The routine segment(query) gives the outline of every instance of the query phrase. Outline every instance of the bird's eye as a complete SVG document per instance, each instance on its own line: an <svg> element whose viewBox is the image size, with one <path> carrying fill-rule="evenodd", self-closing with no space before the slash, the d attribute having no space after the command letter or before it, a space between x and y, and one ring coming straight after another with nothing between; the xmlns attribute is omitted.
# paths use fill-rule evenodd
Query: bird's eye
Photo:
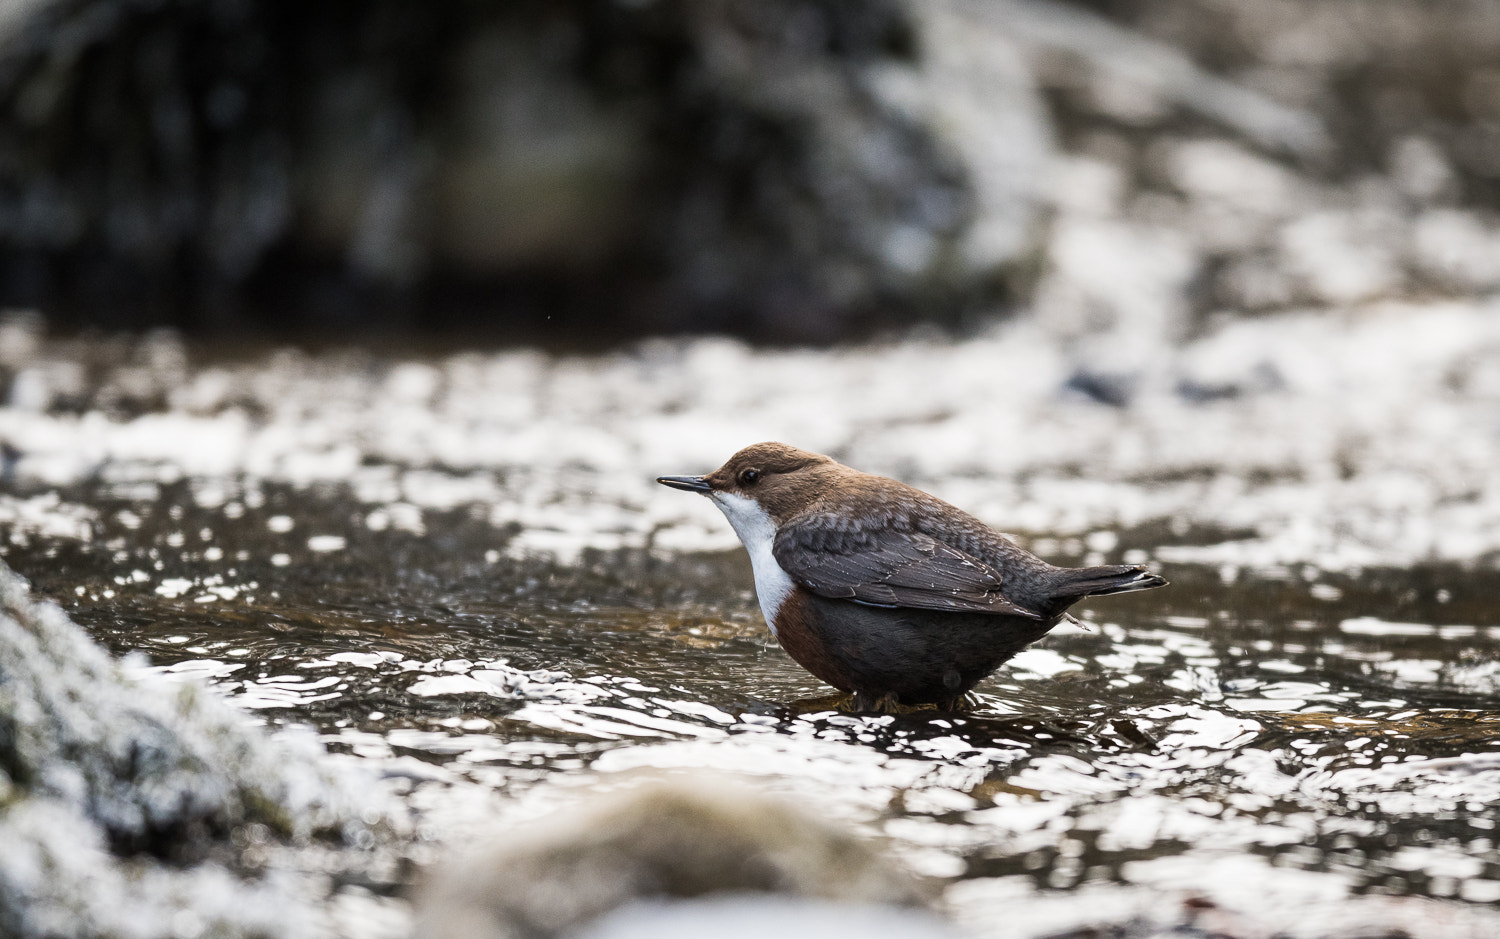
<svg viewBox="0 0 1500 939"><path fill-rule="evenodd" d="M742 471L739 476L739 481L741 485L748 486L755 484L761 477L761 472L753 468Z"/></svg>

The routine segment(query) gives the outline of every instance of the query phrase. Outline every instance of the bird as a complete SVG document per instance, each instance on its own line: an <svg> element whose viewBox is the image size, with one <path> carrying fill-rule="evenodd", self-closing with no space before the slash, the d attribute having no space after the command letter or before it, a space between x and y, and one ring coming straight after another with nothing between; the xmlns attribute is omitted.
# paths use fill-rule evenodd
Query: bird
<svg viewBox="0 0 1500 939"><path fill-rule="evenodd" d="M896 713L917 709L966 710L973 706L968 692L1014 655L1071 616L1066 611L1082 598L1164 587L1168 581L1141 565L1117 565L1070 568L1049 564L968 513L932 495L893 479L856 470L825 456L773 441L742 448L717 470L702 476L659 476L657 483L706 496L722 511L750 556L758 601L768 628L786 653L813 676L841 691L850 710Z"/></svg>

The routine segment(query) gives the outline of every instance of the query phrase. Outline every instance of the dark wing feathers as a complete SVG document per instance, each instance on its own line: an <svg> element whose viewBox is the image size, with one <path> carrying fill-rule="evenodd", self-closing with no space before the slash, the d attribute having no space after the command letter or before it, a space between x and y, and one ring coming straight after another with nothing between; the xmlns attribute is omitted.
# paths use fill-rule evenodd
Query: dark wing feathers
<svg viewBox="0 0 1500 939"><path fill-rule="evenodd" d="M827 530L810 519L808 523L785 525L774 540L773 553L779 565L793 579L820 596L846 599L877 606L1006 614L1041 619L1041 615L1014 604L1002 594L1003 580L999 573L980 560L920 532L885 529L864 532Z"/></svg>

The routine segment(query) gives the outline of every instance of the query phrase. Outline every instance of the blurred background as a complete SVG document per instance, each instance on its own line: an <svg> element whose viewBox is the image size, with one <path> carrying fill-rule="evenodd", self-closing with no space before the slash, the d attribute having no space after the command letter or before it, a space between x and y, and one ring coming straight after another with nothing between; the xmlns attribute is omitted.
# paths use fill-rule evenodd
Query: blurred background
<svg viewBox="0 0 1500 939"><path fill-rule="evenodd" d="M594 345L657 332L727 332L763 341L826 342L919 323L959 329L1024 310L1082 331L1121 325L1187 336L1212 317L1389 297L1457 295L1500 287L1500 10L1480 0L1161 0L938 0L777 0L461 3L419 8L398 2L291 4L228 0L17 0L0 12L0 304L43 309L57 328L174 326L199 335L394 330Z"/></svg>

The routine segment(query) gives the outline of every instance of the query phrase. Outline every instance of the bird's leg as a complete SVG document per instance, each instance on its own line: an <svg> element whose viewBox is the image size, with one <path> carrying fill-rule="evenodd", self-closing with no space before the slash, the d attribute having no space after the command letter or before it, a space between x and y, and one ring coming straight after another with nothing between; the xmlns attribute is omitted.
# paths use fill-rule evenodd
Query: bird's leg
<svg viewBox="0 0 1500 939"><path fill-rule="evenodd" d="M939 710L951 712L964 713L977 709L980 701L972 694L966 693L953 698L942 701L936 705Z"/></svg>

